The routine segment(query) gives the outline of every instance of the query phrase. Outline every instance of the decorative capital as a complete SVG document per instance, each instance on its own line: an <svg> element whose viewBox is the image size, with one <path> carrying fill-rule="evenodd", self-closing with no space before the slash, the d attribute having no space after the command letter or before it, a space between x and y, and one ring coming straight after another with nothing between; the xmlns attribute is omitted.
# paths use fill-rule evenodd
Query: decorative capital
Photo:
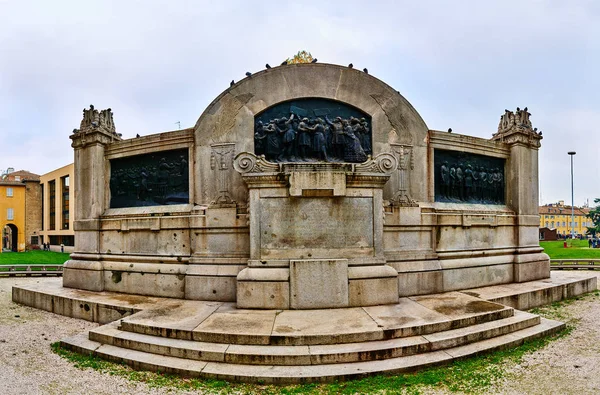
<svg viewBox="0 0 600 395"><path fill-rule="evenodd" d="M389 153L381 153L373 158L369 157L367 161L363 163L353 165L355 172L362 172L377 173L390 174L394 172L398 167L398 160L393 154Z"/></svg>
<svg viewBox="0 0 600 395"><path fill-rule="evenodd" d="M500 141L506 144L511 145L519 144L520 145L525 145L531 148L539 148L541 145L540 141L543 137L541 131L538 132L537 128L533 128L530 119L531 114L528 111L527 107L521 110L518 106L515 112L505 110L505 113L501 116L497 133L493 135L491 141Z"/></svg>
<svg viewBox="0 0 600 395"><path fill-rule="evenodd" d="M279 164L272 163L266 160L264 155L257 156L252 153L248 152L240 152L234 159L233 165L235 170L241 174L256 173L266 173L279 172L280 168Z"/></svg>

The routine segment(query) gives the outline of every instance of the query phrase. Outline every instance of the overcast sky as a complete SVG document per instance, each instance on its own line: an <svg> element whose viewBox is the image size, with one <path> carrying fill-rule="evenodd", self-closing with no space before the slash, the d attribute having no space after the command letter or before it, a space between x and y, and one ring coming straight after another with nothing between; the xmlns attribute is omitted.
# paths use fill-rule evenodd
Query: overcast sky
<svg viewBox="0 0 600 395"><path fill-rule="evenodd" d="M260 71L267 62L274 66L303 48L323 62L363 67L396 89L418 110L430 129L445 130L451 126L454 132L490 139L505 108L529 107L533 125L544 132L539 154L541 203L563 200L570 203L570 163L567 151L575 150L575 205L600 197L599 145L600 97L600 1L460 1L398 1L223 1L125 1L50 1L0 0L0 171L12 167L43 174L74 161L69 135L80 124L83 108L93 103L99 109L112 107L117 131L127 138L176 129L178 120L183 128L193 126L205 107L234 80L243 79L245 71Z"/></svg>

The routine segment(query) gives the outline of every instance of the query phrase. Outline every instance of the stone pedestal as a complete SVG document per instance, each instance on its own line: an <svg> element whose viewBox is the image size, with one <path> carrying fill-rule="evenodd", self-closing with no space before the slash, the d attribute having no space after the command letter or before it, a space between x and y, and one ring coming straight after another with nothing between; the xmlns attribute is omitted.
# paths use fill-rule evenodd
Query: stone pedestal
<svg viewBox="0 0 600 395"><path fill-rule="evenodd" d="M273 164L247 152L237 156L234 166L241 173L249 189L250 241L250 259L247 268L241 271L237 278L237 307L253 308L312 309L396 303L398 299L397 273L393 268L386 266L383 251L383 208L382 189L397 164L393 155L383 154L363 164L312 163L308 164Z"/></svg>

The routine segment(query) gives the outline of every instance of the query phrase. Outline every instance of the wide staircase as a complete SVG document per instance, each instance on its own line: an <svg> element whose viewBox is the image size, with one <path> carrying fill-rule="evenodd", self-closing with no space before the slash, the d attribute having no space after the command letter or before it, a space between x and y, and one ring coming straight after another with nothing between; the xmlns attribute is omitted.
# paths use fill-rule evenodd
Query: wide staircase
<svg viewBox="0 0 600 395"><path fill-rule="evenodd" d="M230 303L191 301L174 301L148 309L62 341L62 345L78 352L92 354L113 361L128 364L137 369L157 371L187 376L260 383L299 383L341 380L379 373L394 373L411 371L428 366L445 364L457 359L518 345L527 340L547 335L561 330L565 324L459 292L450 292L442 294L404 298L396 305L318 310L240 310Z"/></svg>

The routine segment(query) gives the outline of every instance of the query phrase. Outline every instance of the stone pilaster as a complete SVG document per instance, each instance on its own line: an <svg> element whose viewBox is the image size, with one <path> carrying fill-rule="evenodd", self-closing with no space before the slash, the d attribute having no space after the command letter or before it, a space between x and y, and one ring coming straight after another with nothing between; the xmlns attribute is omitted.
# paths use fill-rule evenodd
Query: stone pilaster
<svg viewBox="0 0 600 395"><path fill-rule="evenodd" d="M514 114L508 110L501 119L498 133L493 136L492 140L501 141L509 147L510 153L506 171L507 177L507 192L506 201L508 206L517 214L516 241L517 249L514 262L514 282L523 282L550 277L549 257L539 245L539 219L538 208L539 204L538 159L538 152L542 135L532 128L529 119L529 114L526 107L523 111L518 109Z"/></svg>
<svg viewBox="0 0 600 395"><path fill-rule="evenodd" d="M98 111L91 105L89 110L83 109L83 119L79 129L75 129L70 137L74 151L74 163L75 181L74 190L75 208L74 215L75 249L72 259L65 264L63 280L63 286L99 291L103 290L102 267L101 262L97 261L96 254L100 254L100 247L99 218L108 207L110 167L104 156L106 147L113 142L122 140L120 136L116 133L112 116L112 111L109 109Z"/></svg>

